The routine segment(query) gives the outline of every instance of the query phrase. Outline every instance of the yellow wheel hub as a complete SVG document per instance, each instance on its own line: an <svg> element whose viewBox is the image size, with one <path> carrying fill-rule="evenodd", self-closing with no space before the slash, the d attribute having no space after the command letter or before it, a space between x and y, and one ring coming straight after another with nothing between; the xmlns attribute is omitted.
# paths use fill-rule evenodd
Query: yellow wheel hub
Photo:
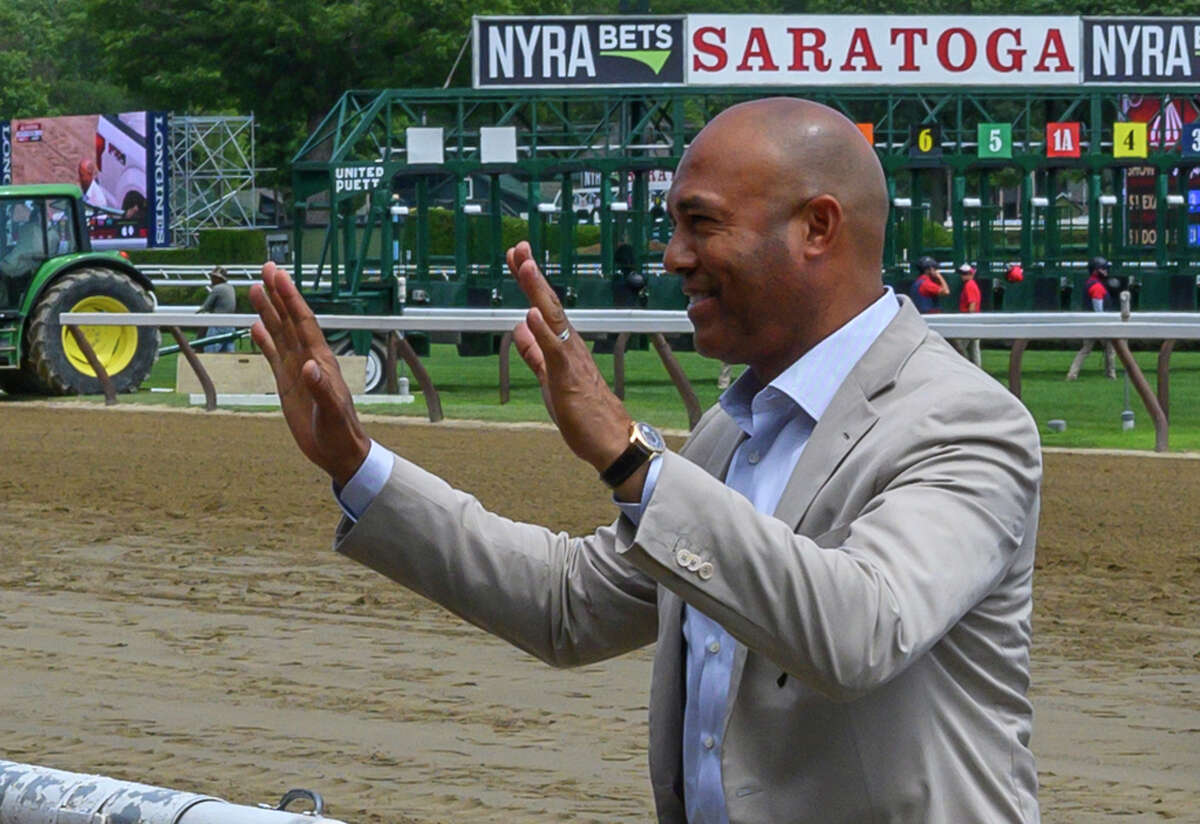
<svg viewBox="0 0 1200 824"><path fill-rule="evenodd" d="M120 327L108 326L80 326L80 330L95 353L100 363L110 376L120 373L133 359L137 350L139 328L131 326ZM69 311L74 312L129 312L128 307L118 299L107 296L88 296L76 303ZM94 377L96 373L82 350L67 328L62 328L62 342L64 353L73 367L83 374Z"/></svg>

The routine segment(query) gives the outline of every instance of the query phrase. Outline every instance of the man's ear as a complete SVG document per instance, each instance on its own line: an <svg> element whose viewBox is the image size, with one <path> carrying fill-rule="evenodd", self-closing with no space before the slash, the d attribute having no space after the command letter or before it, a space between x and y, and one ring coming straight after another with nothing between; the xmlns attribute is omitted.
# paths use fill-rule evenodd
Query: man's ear
<svg viewBox="0 0 1200 824"><path fill-rule="evenodd" d="M835 244L844 226L844 211L836 198L827 193L811 198L792 219L803 223L806 228L800 248L807 257L814 257L826 254Z"/></svg>

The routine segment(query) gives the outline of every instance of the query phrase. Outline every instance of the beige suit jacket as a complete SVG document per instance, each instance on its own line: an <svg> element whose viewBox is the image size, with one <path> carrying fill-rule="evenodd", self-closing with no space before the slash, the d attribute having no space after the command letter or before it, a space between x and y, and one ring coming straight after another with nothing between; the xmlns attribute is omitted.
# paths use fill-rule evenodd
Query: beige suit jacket
<svg viewBox="0 0 1200 824"><path fill-rule="evenodd" d="M709 410L679 454L666 453L655 489L638 526L623 518L583 539L509 521L403 459L396 459L390 481L356 524L343 520L334 547L557 667L596 661L657 641L649 714L651 779L660 821L683 822L681 761L685 650L680 617L685 602L715 619L746 647L735 661L721 752L725 796L731 824L774 822L911 822L917 824L1037 821L1036 775L1030 750L1031 708L1027 700L1032 576L1041 466L1037 431L1022 404L931 332L907 299L901 310L852 371L812 433L772 518L721 482L742 433L722 409ZM701 578L691 555L712 564L712 576Z"/></svg>

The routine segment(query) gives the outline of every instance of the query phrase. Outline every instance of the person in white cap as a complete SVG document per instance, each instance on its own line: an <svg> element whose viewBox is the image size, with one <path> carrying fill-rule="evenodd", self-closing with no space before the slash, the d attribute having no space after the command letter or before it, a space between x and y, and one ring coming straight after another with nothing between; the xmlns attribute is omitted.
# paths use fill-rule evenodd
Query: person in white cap
<svg viewBox="0 0 1200 824"><path fill-rule="evenodd" d="M964 262L956 269L962 282L959 300L959 313L980 313L982 303L980 287L975 279L976 268L968 263ZM981 354L980 341L977 337L973 339L958 339L954 341L954 345L963 356L969 358L976 366L981 367Z"/></svg>

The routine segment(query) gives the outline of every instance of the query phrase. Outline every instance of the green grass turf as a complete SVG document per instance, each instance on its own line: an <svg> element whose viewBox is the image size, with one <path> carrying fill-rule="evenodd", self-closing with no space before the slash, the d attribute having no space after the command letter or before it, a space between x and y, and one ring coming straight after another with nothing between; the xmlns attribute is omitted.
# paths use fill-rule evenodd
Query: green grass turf
<svg viewBox="0 0 1200 824"><path fill-rule="evenodd" d="M1135 429L1122 431L1120 414L1125 407L1125 381L1119 368L1117 381L1104 378L1102 352L1094 350L1077 382L1063 380L1075 349L1028 350L1024 357L1023 398L1038 424L1044 445L1051 446L1153 450L1154 432L1151 420L1132 385L1129 389L1129 407L1135 414ZM536 382L513 350L511 365L511 396L508 405L499 403L498 357L459 357L453 345L434 345L430 357L423 360L439 392L446 418L507 422L548 420ZM685 407L653 349L626 353L626 402L631 414L666 429L687 430ZM1176 352L1171 361L1170 410L1172 451L1200 451L1200 352ZM143 403L184 406L188 400L172 392L149 392L149 388L173 389L178 355L161 357L141 391L128 399ZM717 400L716 380L721 365L688 351L677 354L704 408ZM416 393L416 402L402 405L370 405L365 412L427 418L423 395ZM1008 350L984 349L984 368L1003 384L1007 382ZM1135 352L1136 359L1153 388L1156 384L1156 351ZM596 356L605 379L612 380L612 356ZM1053 418L1065 419L1068 428L1060 433L1050 431L1046 423ZM101 399L92 397L80 400L95 402Z"/></svg>

